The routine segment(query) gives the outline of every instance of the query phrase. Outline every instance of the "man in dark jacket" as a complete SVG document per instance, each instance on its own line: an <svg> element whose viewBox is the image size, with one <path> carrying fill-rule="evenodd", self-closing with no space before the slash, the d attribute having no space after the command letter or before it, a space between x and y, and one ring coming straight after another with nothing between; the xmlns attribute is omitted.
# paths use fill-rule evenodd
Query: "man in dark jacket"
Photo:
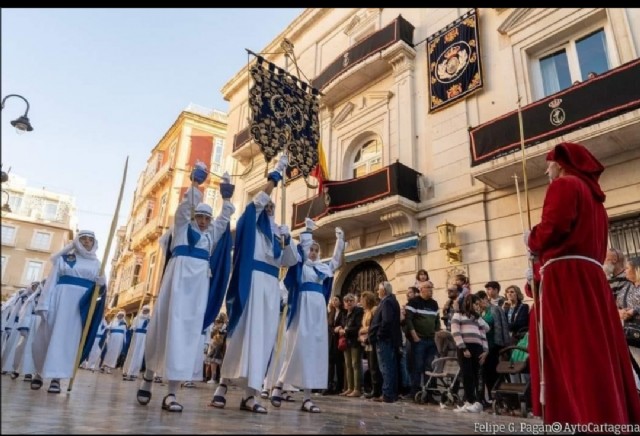
<svg viewBox="0 0 640 436"><path fill-rule="evenodd" d="M381 401L388 402L395 402L398 397L398 353L402 345L400 321L400 307L396 298L393 294L392 286L388 281L380 282L377 292L381 300L376 311L369 329L369 339L370 343L375 344L380 368L382 373L383 381L382 390L383 396Z"/></svg>

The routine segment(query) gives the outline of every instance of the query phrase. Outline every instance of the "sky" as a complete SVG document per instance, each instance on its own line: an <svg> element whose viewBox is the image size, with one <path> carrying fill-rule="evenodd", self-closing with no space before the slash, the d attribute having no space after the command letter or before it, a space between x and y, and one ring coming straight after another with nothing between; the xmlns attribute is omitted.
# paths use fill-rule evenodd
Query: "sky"
<svg viewBox="0 0 640 436"><path fill-rule="evenodd" d="M184 109L191 103L226 112L228 107L220 89L247 64L247 49L259 53L290 24L304 9L211 8L207 9L35 9L1 8L1 98L11 94L23 95L31 105L28 116L34 128L32 132L18 135L9 122L24 114L27 105L16 97L7 99L0 119L2 170L26 178L26 185L75 196L79 229L94 230L99 243L98 258L102 260L116 206L127 156L129 165L117 226L125 225L130 212L136 183L152 150ZM110 252L114 251L116 243L114 239Z"/></svg>

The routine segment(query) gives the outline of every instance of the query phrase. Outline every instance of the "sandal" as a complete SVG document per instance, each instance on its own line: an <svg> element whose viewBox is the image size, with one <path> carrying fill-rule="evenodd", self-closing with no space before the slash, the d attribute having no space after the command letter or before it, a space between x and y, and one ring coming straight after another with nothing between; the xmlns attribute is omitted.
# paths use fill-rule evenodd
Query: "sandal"
<svg viewBox="0 0 640 436"><path fill-rule="evenodd" d="M260 396L262 399L266 399L269 398L269 391L267 389L263 389L265 390L262 390Z"/></svg>
<svg viewBox="0 0 640 436"><path fill-rule="evenodd" d="M251 396L246 399L242 399L241 402L240 406L240 410L243 410L261 414L266 414L267 412L266 408L259 404L254 402L253 406L249 406L248 407L247 402L253 398L255 402L254 396Z"/></svg>
<svg viewBox="0 0 640 436"><path fill-rule="evenodd" d="M31 384L30 386L32 390L36 390L40 389L43 385L43 380L39 377L41 376L36 376L31 380Z"/></svg>
<svg viewBox="0 0 640 436"><path fill-rule="evenodd" d="M283 401L288 402L295 402L295 398L288 394L283 397Z"/></svg>
<svg viewBox="0 0 640 436"><path fill-rule="evenodd" d="M281 407L281 403L283 400L282 395L281 397L282 392L282 388L277 386L273 388L272 388L270 401L273 406L278 408ZM274 392L276 392L279 394L274 394Z"/></svg>
<svg viewBox="0 0 640 436"><path fill-rule="evenodd" d="M60 385L60 381L56 379L52 379L50 383L50 385L47 392L50 393L60 393L61 391Z"/></svg>
<svg viewBox="0 0 640 436"><path fill-rule="evenodd" d="M14 371L10 374L10 378L13 380L17 379L19 377L19 373Z"/></svg>
<svg viewBox="0 0 640 436"><path fill-rule="evenodd" d="M136 396L137 400L140 405L147 405L151 400L152 395L151 391L142 389L138 389ZM146 379L143 375L143 380L148 383L152 383L154 381L151 379Z"/></svg>
<svg viewBox="0 0 640 436"><path fill-rule="evenodd" d="M215 395L214 393L214 396L212 400L208 405L214 407L219 408L224 408L226 404L226 400L224 396L227 392L227 385L225 384L220 384L219 383L218 388L224 388L224 393L221 395Z"/></svg>
<svg viewBox="0 0 640 436"><path fill-rule="evenodd" d="M321 411L319 407L313 404L311 400L309 399L305 399L301 407L301 410L306 412L313 413L320 413Z"/></svg>
<svg viewBox="0 0 640 436"><path fill-rule="evenodd" d="M163 398L162 403L162 409L171 412L182 412L183 410L183 406L176 401L175 401L175 395L173 394L168 394ZM166 401L168 397L173 397L174 399L173 401L170 401L167 405Z"/></svg>

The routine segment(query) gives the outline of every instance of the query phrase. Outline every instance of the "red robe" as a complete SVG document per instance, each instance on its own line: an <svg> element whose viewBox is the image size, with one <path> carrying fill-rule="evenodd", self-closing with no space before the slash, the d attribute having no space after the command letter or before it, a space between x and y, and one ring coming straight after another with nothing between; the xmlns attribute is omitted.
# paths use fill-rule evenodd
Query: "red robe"
<svg viewBox="0 0 640 436"><path fill-rule="evenodd" d="M543 268L542 291L543 360L545 391L545 424L555 422L576 424L599 423L615 424L640 423L640 399L636 390L626 342L611 290L601 266L585 260L571 259L557 261ZM608 217L603 204L604 194L582 178L570 174L556 179L550 184L544 201L541 222L532 229L528 243L530 250L538 255L543 266L550 259L570 255L583 255L602 263L606 255L608 236ZM538 367L537 306L532 315L529 343L532 391L534 414L540 415L539 392L541 375Z"/></svg>

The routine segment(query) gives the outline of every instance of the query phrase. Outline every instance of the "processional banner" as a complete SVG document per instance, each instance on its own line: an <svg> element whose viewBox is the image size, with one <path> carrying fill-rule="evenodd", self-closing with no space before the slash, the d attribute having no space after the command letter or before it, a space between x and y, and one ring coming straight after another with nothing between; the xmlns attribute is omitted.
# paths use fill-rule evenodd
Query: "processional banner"
<svg viewBox="0 0 640 436"><path fill-rule="evenodd" d="M443 29L427 38L427 53L429 77L429 112L435 112L481 89L483 84L479 38L477 10L473 9Z"/></svg>
<svg viewBox="0 0 640 436"><path fill-rule="evenodd" d="M249 92L249 105L251 109L250 131L253 139L259 146L267 162L283 151L288 153L290 167L296 169L306 178L318 162L319 122L319 108L318 97L319 91L260 56L256 56L257 60L249 70L254 83Z"/></svg>

